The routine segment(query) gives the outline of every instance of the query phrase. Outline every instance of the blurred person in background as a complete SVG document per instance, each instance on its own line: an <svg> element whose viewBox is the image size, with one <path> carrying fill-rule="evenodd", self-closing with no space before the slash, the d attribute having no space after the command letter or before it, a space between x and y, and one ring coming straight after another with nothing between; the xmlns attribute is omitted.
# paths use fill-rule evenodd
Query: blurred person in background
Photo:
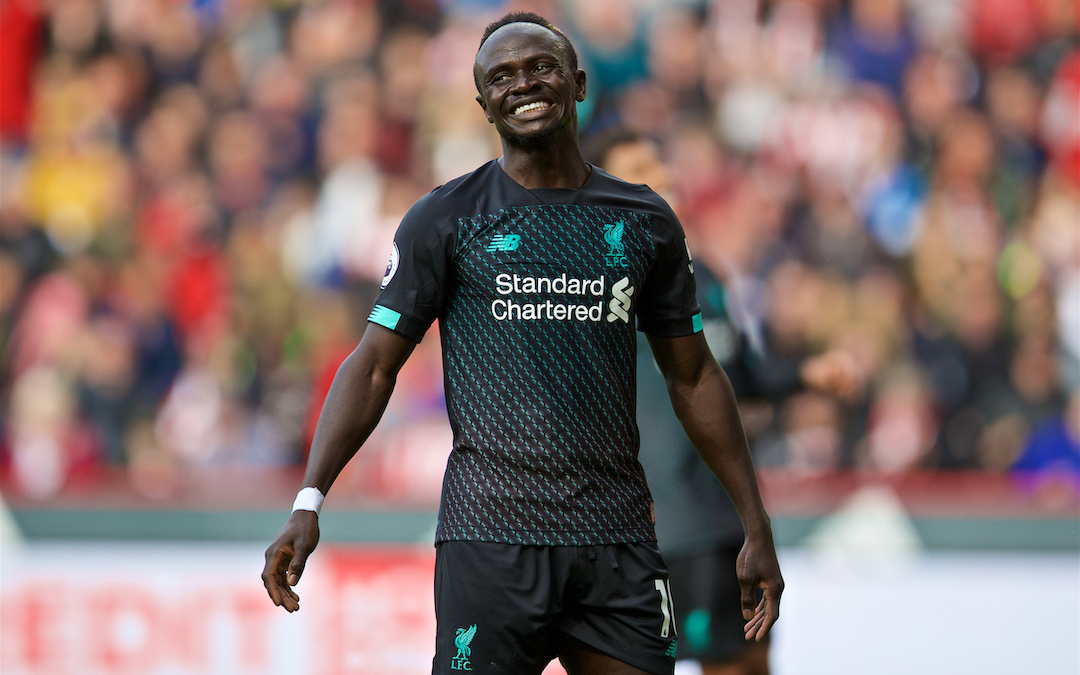
<svg viewBox="0 0 1080 675"><path fill-rule="evenodd" d="M641 438L639 457L647 476L654 503L657 538L671 574L671 590L680 623L678 658L698 660L705 675L767 675L769 671L769 641L748 642L744 639L740 592L736 564L745 533L736 508L697 452L671 408L665 384L644 336L638 335L637 412ZM838 350L790 362L755 345L729 314L730 293L701 258L694 261L698 301L702 310L704 332L713 355L724 368L743 411L764 401L775 402L807 387L849 401L859 393L861 376L853 358ZM612 127L585 139L584 148L589 161L627 182L645 184L661 194L670 196L671 183L657 143L625 127ZM827 467L836 459L827 457L822 460Z"/></svg>
<svg viewBox="0 0 1080 675"><path fill-rule="evenodd" d="M744 525L737 576L745 640L763 640L776 620L782 584L771 534L730 384L702 335L689 249L677 219L663 200L645 186L630 186L585 161L579 148L576 105L586 97L586 80L568 37L535 13L512 13L487 26L474 62L477 101L502 138L503 156L431 192L410 210L397 231L390 262L362 341L337 371L316 428L304 484L287 524L267 550L262 580L273 602L291 612L300 609L295 586L319 537L318 512L325 494L384 414L400 369L434 319L439 318L454 449L447 464L436 536L436 652L432 672L540 672L557 656L570 673L672 673L676 652L675 628L667 571L657 548L646 478L635 457L639 438L634 412L634 329L646 330L653 354L668 383L669 398L710 471L725 487ZM547 292L547 303L528 301ZM581 421L606 420L596 428Z"/></svg>
<svg viewBox="0 0 1080 675"><path fill-rule="evenodd" d="M1080 387L1072 392L1063 410L1035 428L1026 441L1019 456L1010 469L1017 482L1026 490L1031 491L1042 504L1051 508L1073 505L1080 499Z"/></svg>
<svg viewBox="0 0 1080 675"><path fill-rule="evenodd" d="M1075 0L981 0L977 2L748 0L571 4L540 0L424 0L420 2L246 3L98 0L1 0L0 25L0 471L15 476L15 448L63 448L72 461L21 463L14 490L32 481L43 498L117 471L164 499L188 471L222 464L296 466L307 448L292 420L316 416L331 375L360 334L362 316L319 326L324 301L352 309L374 297L395 225L415 198L497 155L500 141L488 123L452 102L472 93L473 36L487 21L512 8L559 15L590 60L590 97L578 108L584 135L618 122L663 143L687 234L698 233L698 255L723 277L741 324L784 334L785 349L815 353L840 346L856 357L867 378L867 399L854 410L795 394L779 396L762 434L751 434L758 461L778 468L1008 471L1039 426L1059 414L1080 379L1080 195L1080 14ZM268 438L265 453L238 441L193 464L167 437L162 408L180 374L196 372L206 350L213 354L222 399L221 434L232 439ZM415 499L409 463L396 463L392 473L355 471L348 484L388 498ZM21 420L31 370L67 434L27 445L41 421ZM404 404L384 423L388 445L416 419ZM801 280L798 297L768 306L758 300ZM37 340L45 313L71 341ZM363 460L389 467L390 447L370 443ZM889 428L917 443L889 459ZM839 412L840 450L828 428ZM175 397L169 411L194 405L188 397ZM422 425L430 418L427 404L414 407ZM446 458L433 449L422 465Z"/></svg>

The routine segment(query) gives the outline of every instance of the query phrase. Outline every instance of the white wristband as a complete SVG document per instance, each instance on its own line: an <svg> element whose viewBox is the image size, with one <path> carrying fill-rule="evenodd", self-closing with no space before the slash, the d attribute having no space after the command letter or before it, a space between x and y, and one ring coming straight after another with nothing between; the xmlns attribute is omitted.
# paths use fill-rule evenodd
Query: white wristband
<svg viewBox="0 0 1080 675"><path fill-rule="evenodd" d="M292 511L303 510L314 511L317 515L320 513L322 504L324 500L324 496L316 487L305 487L299 491L293 504Z"/></svg>

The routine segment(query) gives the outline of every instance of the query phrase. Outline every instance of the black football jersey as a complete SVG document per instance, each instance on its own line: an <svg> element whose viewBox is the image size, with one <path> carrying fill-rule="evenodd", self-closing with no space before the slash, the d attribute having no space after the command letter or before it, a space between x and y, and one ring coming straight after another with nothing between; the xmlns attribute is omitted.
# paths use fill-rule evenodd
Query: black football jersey
<svg viewBox="0 0 1080 675"><path fill-rule="evenodd" d="M494 161L421 197L401 222L381 292L368 320L419 341L436 318L440 325L447 405L455 440L444 479L436 540L471 540L534 545L583 545L655 540L649 491L637 457L635 328L670 338L702 330L691 260L682 228L667 204L646 186L627 184L595 167L582 189L526 189L508 177Z"/></svg>

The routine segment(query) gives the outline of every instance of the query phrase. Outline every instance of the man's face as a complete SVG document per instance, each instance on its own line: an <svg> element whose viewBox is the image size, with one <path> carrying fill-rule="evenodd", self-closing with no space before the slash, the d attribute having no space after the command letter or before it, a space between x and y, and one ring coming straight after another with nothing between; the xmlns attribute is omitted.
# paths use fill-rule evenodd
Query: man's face
<svg viewBox="0 0 1080 675"><path fill-rule="evenodd" d="M476 99L504 139L522 145L536 145L546 142L562 129L573 126L576 121L576 102L585 99L585 75L583 71L570 72L564 47L556 34L541 26L525 22L505 25L491 35L477 55L475 66L481 93Z"/></svg>

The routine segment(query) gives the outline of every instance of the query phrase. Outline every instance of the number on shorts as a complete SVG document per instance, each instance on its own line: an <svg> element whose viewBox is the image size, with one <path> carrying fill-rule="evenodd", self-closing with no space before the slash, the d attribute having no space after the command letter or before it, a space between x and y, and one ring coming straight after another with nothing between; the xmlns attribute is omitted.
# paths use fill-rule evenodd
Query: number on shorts
<svg viewBox="0 0 1080 675"><path fill-rule="evenodd" d="M655 579L655 587L661 597L661 610L664 618L660 636L662 638L668 638L672 628L672 618L673 610L670 589L668 580L664 579Z"/></svg>

